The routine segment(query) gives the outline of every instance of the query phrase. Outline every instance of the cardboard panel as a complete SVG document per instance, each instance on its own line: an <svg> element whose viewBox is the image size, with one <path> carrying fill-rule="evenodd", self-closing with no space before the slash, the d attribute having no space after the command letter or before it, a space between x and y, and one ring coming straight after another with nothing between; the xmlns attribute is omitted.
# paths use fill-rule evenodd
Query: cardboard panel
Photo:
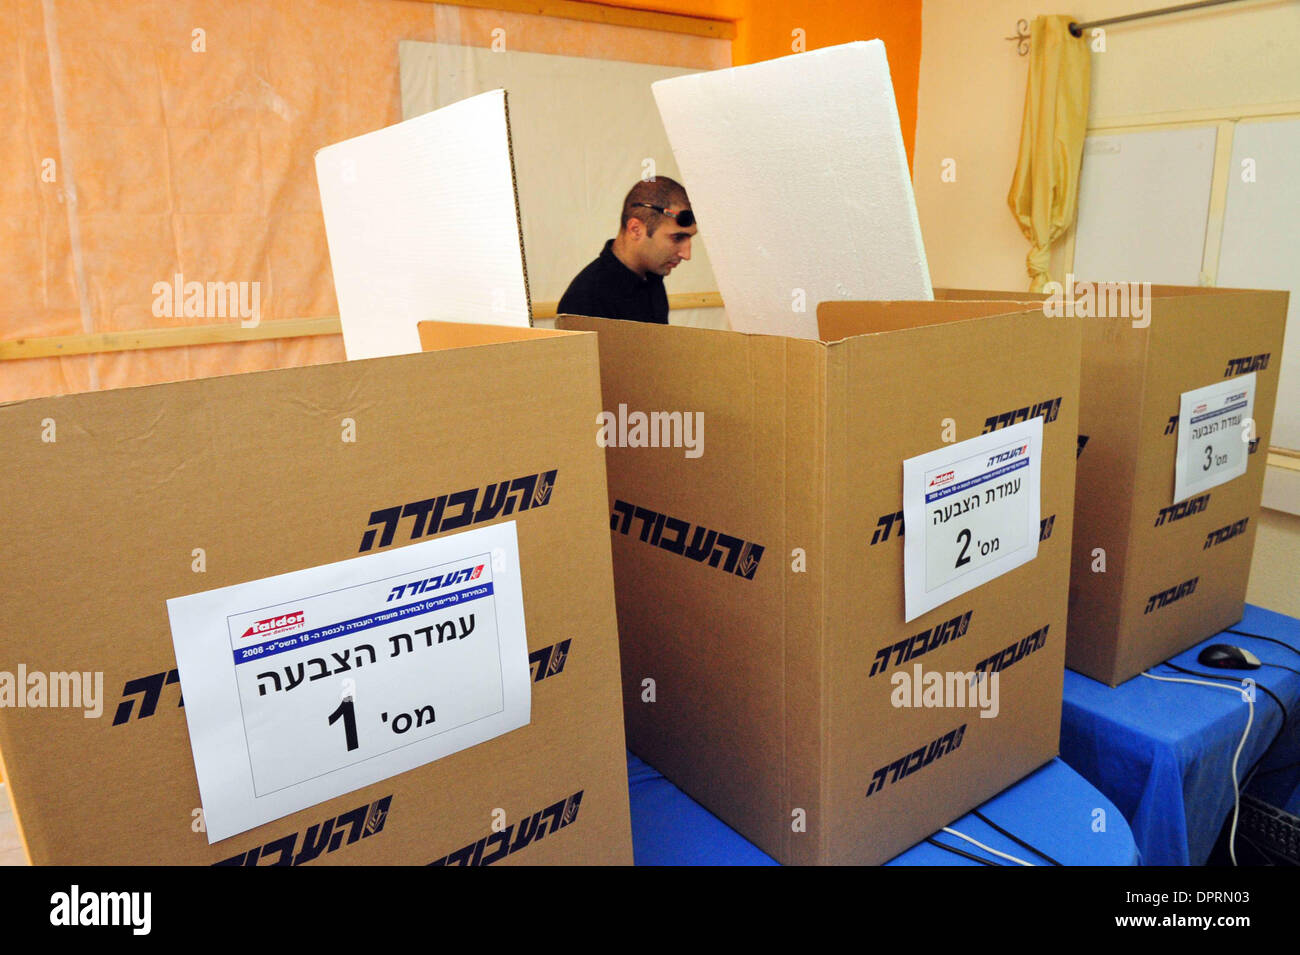
<svg viewBox="0 0 1300 955"><path fill-rule="evenodd" d="M652 88L705 240L732 329L816 339L815 303L831 299L931 299L931 287L884 45L874 40L815 50L747 66L659 81Z"/></svg>
<svg viewBox="0 0 1300 955"><path fill-rule="evenodd" d="M829 861L844 863L887 859L951 820L959 803L978 804L1057 753L1065 649L1078 401L1079 322L1068 319L1046 319L1036 310L1020 315L1005 315L855 337L830 347L826 546L830 567L852 570L827 573L826 668L835 677L827 683L826 749ZM944 419L952 419L958 441L987 432L1003 411L1046 405L1039 552L1034 560L904 624L902 527L883 525L902 508L902 460L942 446ZM967 671L1010 648L998 677L997 714L987 719L975 708L895 706L895 677ZM964 725L960 747L903 778L892 779L869 796L873 772ZM882 667L879 653L916 634L938 633L955 618L963 621L961 635L901 662L895 652ZM953 306L914 302L918 318L927 311L947 318ZM845 303L838 308L869 310L871 303ZM1021 643L1044 628L1047 632L1018 651Z"/></svg>
<svg viewBox="0 0 1300 955"><path fill-rule="evenodd" d="M672 336L655 335L658 326L565 316L558 320L565 328L599 329L605 410L615 413L679 412L701 416L704 452L694 459L673 447L609 447L610 517L623 665L625 715L630 748L769 853L780 855L787 826L782 814L784 726L788 717L785 678L785 597L786 509L785 436L789 427L805 428L813 409L787 406L782 384L787 358L782 340L679 327ZM738 575L723 542L723 536L760 548L751 579ZM807 462L797 461L805 491L816 487ZM800 342L804 368L809 369L816 346Z"/></svg>
<svg viewBox="0 0 1300 955"><path fill-rule="evenodd" d="M530 326L531 317L511 151L505 90L485 93L410 120L321 149L316 156L316 169L347 358L356 359L417 352L420 347L416 326L419 321L464 321Z"/></svg>
<svg viewBox="0 0 1300 955"><path fill-rule="evenodd" d="M0 757L29 857L39 864L420 864L434 862L629 863L631 854L604 472L590 429L599 401L594 337L554 333L540 340L39 400L0 407L0 433L15 462L0 475L0 492L12 507L11 531L29 544L0 558L5 581L0 657L31 672L98 672L104 689L100 715L92 719L72 707L0 707ZM531 723L524 728L209 846L196 824L200 803L165 599L332 562L459 529L427 526L419 513L466 489L459 512L469 525L516 521L533 683ZM510 514L491 504L502 481L531 486ZM495 808L504 808L512 834L505 843L488 828ZM322 826L342 834L346 815L360 806L362 819L331 847ZM538 408L546 408L547 428L536 427ZM41 439L52 421L56 441Z"/></svg>
<svg viewBox="0 0 1300 955"><path fill-rule="evenodd" d="M833 342L856 335L899 330L927 325L969 320L973 318L1005 314L1011 311L1031 311L1030 303L982 302L961 302L946 303L892 302L821 302L817 308L819 338L825 342Z"/></svg>

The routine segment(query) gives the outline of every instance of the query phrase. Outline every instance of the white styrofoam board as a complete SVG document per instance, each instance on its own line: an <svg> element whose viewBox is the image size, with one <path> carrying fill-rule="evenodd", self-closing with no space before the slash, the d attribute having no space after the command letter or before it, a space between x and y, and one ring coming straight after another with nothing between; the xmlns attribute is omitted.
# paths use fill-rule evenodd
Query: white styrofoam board
<svg viewBox="0 0 1300 955"><path fill-rule="evenodd" d="M529 326L530 310L511 155L505 90L494 90L377 131L326 147L316 153L316 169L347 358L357 359L420 352L417 323L426 320Z"/></svg>
<svg viewBox="0 0 1300 955"><path fill-rule="evenodd" d="M816 50L751 65L662 80L652 85L656 101L702 233L707 237L712 264L731 327L736 330L817 338L816 305L825 300L932 299L932 291L884 43L872 40Z"/></svg>

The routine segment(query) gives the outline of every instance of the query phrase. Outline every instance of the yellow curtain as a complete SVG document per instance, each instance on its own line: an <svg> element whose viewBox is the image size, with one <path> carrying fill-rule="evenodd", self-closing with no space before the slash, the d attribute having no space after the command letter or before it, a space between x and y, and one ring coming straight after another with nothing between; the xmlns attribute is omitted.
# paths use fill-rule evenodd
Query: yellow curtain
<svg viewBox="0 0 1300 955"><path fill-rule="evenodd" d="M1031 29L1030 64L1018 160L1007 201L1031 247L1026 259L1031 291L1039 292L1051 278L1048 272L1051 245L1068 229L1076 214L1078 182L1089 101L1090 57L1086 39L1069 35L1070 16L1041 16L1034 19Z"/></svg>

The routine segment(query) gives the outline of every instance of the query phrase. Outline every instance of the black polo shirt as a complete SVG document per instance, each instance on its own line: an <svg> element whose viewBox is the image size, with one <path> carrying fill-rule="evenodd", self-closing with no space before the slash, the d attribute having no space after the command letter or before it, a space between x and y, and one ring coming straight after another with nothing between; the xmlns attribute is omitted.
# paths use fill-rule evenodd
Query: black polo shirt
<svg viewBox="0 0 1300 955"><path fill-rule="evenodd" d="M669 306L662 276L648 272L643 279L622 263L612 251L613 239L607 241L600 255L574 278L558 304L557 313L664 324L668 323Z"/></svg>

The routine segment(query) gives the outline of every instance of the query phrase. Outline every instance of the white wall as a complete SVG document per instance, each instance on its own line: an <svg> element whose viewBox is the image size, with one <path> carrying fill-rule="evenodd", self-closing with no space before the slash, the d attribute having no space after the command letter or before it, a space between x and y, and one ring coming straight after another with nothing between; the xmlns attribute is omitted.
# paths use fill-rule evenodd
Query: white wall
<svg viewBox="0 0 1300 955"><path fill-rule="evenodd" d="M1028 287L1024 262L1027 246L1005 202L1017 156L1028 62L1005 37L1015 33L1017 19L1065 12L1058 6L1002 0L926 0L923 7L917 126L913 169L917 201L933 281L936 286L1017 289ZM1089 125L1105 125L1121 118L1153 118L1153 114L1190 118L1237 106L1300 102L1300 5L1290 0L1241 3L1106 27L1106 52L1092 54L1092 98ZM1083 22L1161 6L1148 0L1080 0L1068 12ZM941 163L946 157L957 160L956 182L941 182Z"/></svg>

